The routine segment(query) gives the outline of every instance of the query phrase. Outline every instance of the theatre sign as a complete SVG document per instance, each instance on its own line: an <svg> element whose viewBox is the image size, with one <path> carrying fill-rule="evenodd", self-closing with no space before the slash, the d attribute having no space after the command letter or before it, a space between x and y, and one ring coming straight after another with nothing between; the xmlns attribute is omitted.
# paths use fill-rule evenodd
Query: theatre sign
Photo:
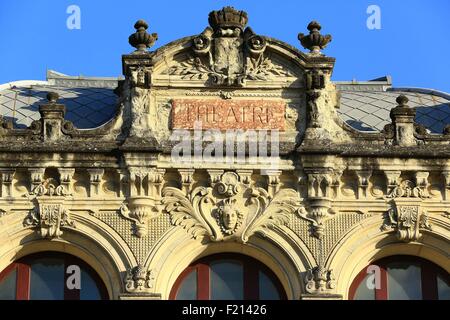
<svg viewBox="0 0 450 320"><path fill-rule="evenodd" d="M199 122L203 129L218 129L222 130L231 129L257 129L284 130L285 104L283 101L252 100L219 100L205 99L201 100L187 99L172 100L172 128L177 129L193 129L195 122Z"/></svg>

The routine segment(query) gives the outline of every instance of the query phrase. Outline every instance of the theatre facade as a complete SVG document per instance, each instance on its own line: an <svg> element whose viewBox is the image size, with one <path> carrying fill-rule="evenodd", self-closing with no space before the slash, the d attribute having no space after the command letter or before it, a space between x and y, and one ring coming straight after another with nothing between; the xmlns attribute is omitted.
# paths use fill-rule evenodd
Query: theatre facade
<svg viewBox="0 0 450 320"><path fill-rule="evenodd" d="M158 38L143 20L137 22L128 42L137 50L122 56L123 79L74 77L48 70L47 81L17 81L0 86L0 299L381 299L450 299L450 95L430 89L394 88L389 77L366 81L331 82L335 60L322 52L332 39L314 20L299 37L296 47L263 35L248 27L248 13L227 7L209 14L208 25L202 33L170 42L154 51L150 49Z"/></svg>

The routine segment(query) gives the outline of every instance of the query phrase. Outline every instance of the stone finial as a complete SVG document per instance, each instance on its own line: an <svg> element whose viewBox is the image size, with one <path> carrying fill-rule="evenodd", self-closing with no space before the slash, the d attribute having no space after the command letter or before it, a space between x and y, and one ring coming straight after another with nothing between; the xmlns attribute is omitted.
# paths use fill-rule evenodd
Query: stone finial
<svg viewBox="0 0 450 320"><path fill-rule="evenodd" d="M157 33L150 34L146 31L148 28L148 24L143 20L139 20L135 23L134 27L137 31L131 35L130 34L129 41L130 44L137 49L136 51L141 53L146 52L146 49L151 47L158 38Z"/></svg>
<svg viewBox="0 0 450 320"><path fill-rule="evenodd" d="M406 96L402 94L403 95L399 95L396 99L397 104L398 102L398 106L403 107L408 107L407 102L408 104L409 100Z"/></svg>
<svg viewBox="0 0 450 320"><path fill-rule="evenodd" d="M309 49L312 54L321 54L320 50L325 48L328 44L328 43L332 41L332 36L328 34L329 35L324 35L320 34L321 26L317 21L313 21L309 23L307 28L310 32L308 36L302 33L298 33L298 38L302 45L305 49Z"/></svg>
<svg viewBox="0 0 450 320"><path fill-rule="evenodd" d="M222 29L220 28L229 29L233 29L238 28L243 31L248 21L248 17L246 11L239 11L230 6L228 6L217 11L213 11L209 13L208 21L211 27L215 30Z"/></svg>
<svg viewBox="0 0 450 320"><path fill-rule="evenodd" d="M399 117L407 117L401 122L414 122L415 112L416 114L415 109L409 107L407 104L409 100L404 94L400 95L396 98L397 106L391 110L390 116L393 122L399 121Z"/></svg>
<svg viewBox="0 0 450 320"><path fill-rule="evenodd" d="M59 94L55 92L48 92L46 96L47 100L48 100L49 104L55 104L59 98Z"/></svg>
<svg viewBox="0 0 450 320"><path fill-rule="evenodd" d="M390 115L393 125L395 129L395 133L394 140L395 144L402 146L407 146L416 145L417 143L415 136L415 126L414 119L416 114L416 110L414 108L410 108L407 104L409 100L405 95L401 95L397 97L396 102L399 104L391 110Z"/></svg>

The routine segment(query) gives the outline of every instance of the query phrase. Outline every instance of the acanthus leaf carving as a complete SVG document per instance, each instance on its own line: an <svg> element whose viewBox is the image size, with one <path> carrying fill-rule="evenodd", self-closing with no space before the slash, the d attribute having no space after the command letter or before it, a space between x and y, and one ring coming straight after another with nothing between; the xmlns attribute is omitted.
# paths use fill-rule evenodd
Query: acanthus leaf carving
<svg viewBox="0 0 450 320"><path fill-rule="evenodd" d="M39 203L38 207L31 210L29 214L24 221L24 227L40 227L40 233L43 238L59 238L63 233L60 227L75 227L75 223L71 220L70 213L61 203L50 202L52 203Z"/></svg>
<svg viewBox="0 0 450 320"><path fill-rule="evenodd" d="M422 235L421 230L432 230L432 226L429 222L427 211L421 209L419 205L411 204L396 204L395 208L390 208L385 215L385 221L381 228L384 231L396 230L396 234L398 239L405 242L416 241L420 239Z"/></svg>
<svg viewBox="0 0 450 320"><path fill-rule="evenodd" d="M292 189L282 189L276 193L273 199L270 199L269 194L263 189L259 188L252 191L252 194L258 202L258 209L254 219L253 220L242 236L243 242L246 242L250 236L256 233L266 237L266 230L289 224L291 215L299 208L300 204L299 197L296 191Z"/></svg>
<svg viewBox="0 0 450 320"><path fill-rule="evenodd" d="M186 196L181 190L171 187L164 188L162 202L165 211L170 214L172 224L181 226L196 239L202 236L207 236L212 241L223 241L232 240L245 243L254 234L265 236L268 229L272 229L278 226L285 225L289 222L290 216L299 206L299 197L295 190L289 189L282 189L272 198L264 188L251 188L239 182L236 174L227 171L213 187L198 187Z"/></svg>
<svg viewBox="0 0 450 320"><path fill-rule="evenodd" d="M195 188L191 193L187 199L185 195L181 190L171 187L166 187L163 191L163 196L162 203L164 207L164 210L170 214L171 222L174 225L182 226L195 240L204 235L212 235L212 232L208 225L201 215L197 205L195 204L204 203L208 203L213 200L211 196L212 190L211 188L201 187Z"/></svg>

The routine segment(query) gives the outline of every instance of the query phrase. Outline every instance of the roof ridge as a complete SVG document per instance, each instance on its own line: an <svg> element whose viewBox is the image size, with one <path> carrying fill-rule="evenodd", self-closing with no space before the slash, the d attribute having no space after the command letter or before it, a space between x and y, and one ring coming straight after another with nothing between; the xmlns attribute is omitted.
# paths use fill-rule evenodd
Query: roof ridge
<svg viewBox="0 0 450 320"><path fill-rule="evenodd" d="M400 91L407 92L413 92L418 93L429 94L437 96L450 100L450 93L433 89L416 87L391 87L386 89L388 90L386 91L391 91L396 92Z"/></svg>

